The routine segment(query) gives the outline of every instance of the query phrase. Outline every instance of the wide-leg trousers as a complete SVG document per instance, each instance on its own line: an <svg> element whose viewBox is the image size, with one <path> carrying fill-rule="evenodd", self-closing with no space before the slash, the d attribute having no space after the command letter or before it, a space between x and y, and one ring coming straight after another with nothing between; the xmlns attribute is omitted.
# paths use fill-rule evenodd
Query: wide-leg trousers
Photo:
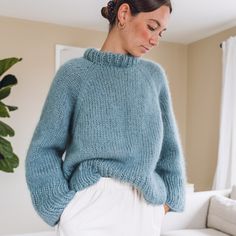
<svg viewBox="0 0 236 236"><path fill-rule="evenodd" d="M146 202L139 190L138 190L129 183L125 183L113 178L105 177L101 177L97 183L77 192L73 198L68 204L61 215L60 220L56 228L57 236L159 236L162 222L165 212L163 205L153 205Z"/></svg>

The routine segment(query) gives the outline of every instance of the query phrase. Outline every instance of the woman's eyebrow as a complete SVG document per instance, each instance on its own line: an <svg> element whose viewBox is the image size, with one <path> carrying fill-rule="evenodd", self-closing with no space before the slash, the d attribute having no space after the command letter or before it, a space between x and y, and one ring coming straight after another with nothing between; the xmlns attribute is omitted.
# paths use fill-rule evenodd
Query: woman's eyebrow
<svg viewBox="0 0 236 236"><path fill-rule="evenodd" d="M154 19L148 19L151 20L157 23L158 26L162 27L162 26L158 20ZM168 29L164 28L163 31Z"/></svg>

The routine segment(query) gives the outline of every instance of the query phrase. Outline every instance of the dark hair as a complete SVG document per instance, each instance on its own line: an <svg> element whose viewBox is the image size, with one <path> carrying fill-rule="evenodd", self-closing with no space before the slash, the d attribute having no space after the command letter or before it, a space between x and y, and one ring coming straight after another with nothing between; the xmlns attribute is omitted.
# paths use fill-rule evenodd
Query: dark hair
<svg viewBox="0 0 236 236"><path fill-rule="evenodd" d="M132 16L134 16L141 12L150 12L155 10L159 8L164 5L169 7L170 11L171 14L172 10L172 5L170 0L122 0L113 0L108 2L107 6L101 9L101 13L104 18L108 19L110 24L109 27L109 31L112 29L116 22L116 18L119 7L124 3L128 4L130 8Z"/></svg>

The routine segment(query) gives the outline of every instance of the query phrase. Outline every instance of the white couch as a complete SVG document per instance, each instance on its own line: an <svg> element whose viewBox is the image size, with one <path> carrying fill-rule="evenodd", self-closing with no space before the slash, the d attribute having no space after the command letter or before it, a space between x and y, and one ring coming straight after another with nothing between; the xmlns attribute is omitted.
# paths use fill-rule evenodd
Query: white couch
<svg viewBox="0 0 236 236"><path fill-rule="evenodd" d="M231 194L231 189L226 190L208 191L188 193L186 197L186 206L185 211L181 213L177 213L171 212L167 213L164 218L161 232L161 236L221 236L236 235L236 218L235 216L236 212L236 200L234 195L234 200L230 200ZM231 225L227 225L227 222L223 220L226 214L227 219ZM222 200L227 202L226 205L219 206ZM235 185L233 189L235 196L236 190ZM218 219L216 218L217 214L220 215ZM231 234L228 233L228 229L230 229ZM212 200L216 199L216 203ZM223 211L227 211L225 214ZM231 219L233 216L235 219ZM213 218L213 224L211 222ZM234 211L232 214L232 209Z"/></svg>

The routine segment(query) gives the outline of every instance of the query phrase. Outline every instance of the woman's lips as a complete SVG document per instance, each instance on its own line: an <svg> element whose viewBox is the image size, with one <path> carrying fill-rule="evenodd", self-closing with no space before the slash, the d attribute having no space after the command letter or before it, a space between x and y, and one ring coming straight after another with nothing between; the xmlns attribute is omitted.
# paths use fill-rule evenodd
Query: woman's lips
<svg viewBox="0 0 236 236"><path fill-rule="evenodd" d="M145 50L146 52L150 50L149 49L142 45L142 46Z"/></svg>

